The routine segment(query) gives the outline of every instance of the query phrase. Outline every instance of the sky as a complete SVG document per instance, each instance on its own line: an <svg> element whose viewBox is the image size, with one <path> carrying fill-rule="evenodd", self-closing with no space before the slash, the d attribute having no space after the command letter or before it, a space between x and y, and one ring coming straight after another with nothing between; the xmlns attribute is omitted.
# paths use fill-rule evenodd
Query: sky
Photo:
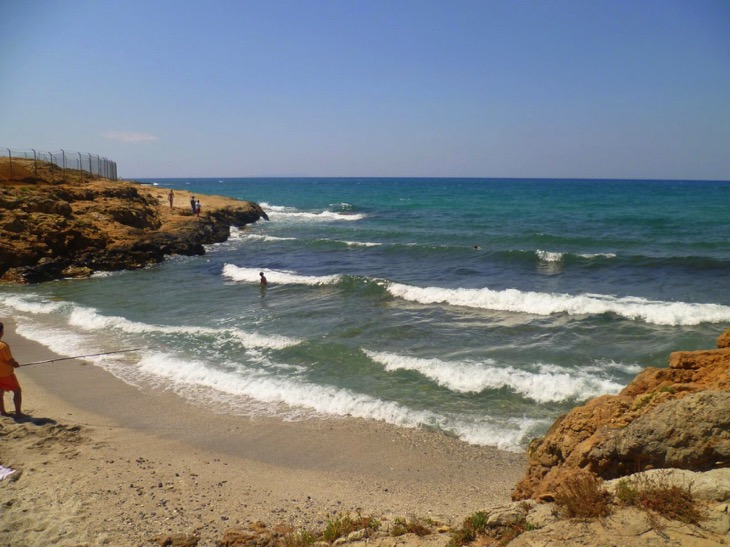
<svg viewBox="0 0 730 547"><path fill-rule="evenodd" d="M94 153L116 161L120 178L194 177L391 177L577 178L730 180L730 0L11 0L0 0L0 148Z"/></svg>

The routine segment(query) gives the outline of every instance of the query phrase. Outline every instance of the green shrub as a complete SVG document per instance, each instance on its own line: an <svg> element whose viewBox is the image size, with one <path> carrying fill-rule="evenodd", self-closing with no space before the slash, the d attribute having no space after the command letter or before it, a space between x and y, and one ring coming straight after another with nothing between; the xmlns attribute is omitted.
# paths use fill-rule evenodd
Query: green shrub
<svg viewBox="0 0 730 547"><path fill-rule="evenodd" d="M461 528L456 531L449 545L452 547L457 547L465 545L475 540L480 533L484 533L487 529L488 513L484 512L477 512L466 518L463 523Z"/></svg>
<svg viewBox="0 0 730 547"><path fill-rule="evenodd" d="M489 514L485 512L478 512L466 518L461 528L455 532L449 544L449 547L460 547L466 545L480 539L480 544L505 546L524 532L537 529L537 527L527 524L525 517L521 517L515 522L507 524L496 524L488 525Z"/></svg>
<svg viewBox="0 0 730 547"><path fill-rule="evenodd" d="M618 482L615 492L616 497L622 505L633 506L637 505L638 495L639 493L636 484L624 479Z"/></svg>

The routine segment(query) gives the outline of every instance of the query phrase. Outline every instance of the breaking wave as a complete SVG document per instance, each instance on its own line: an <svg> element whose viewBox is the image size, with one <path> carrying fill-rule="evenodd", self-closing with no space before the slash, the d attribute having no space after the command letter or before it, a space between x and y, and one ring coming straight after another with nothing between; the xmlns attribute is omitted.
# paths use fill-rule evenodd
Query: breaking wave
<svg viewBox="0 0 730 547"><path fill-rule="evenodd" d="M616 297L608 295L592 294L575 295L542 293L512 289L501 290L456 288L420 287L397 283L390 283L385 286L393 296L407 300L424 304L443 304L501 311L507 311L544 316L561 313L572 315L596 315L610 313L629 319L660 325L696 325L707 322L714 323L730 321L730 307L716 304L710 304L656 301L638 297Z"/></svg>
<svg viewBox="0 0 730 547"><path fill-rule="evenodd" d="M503 367L490 358L483 362L449 362L434 358L430 359L412 357L377 351L363 350L368 357L384 366L386 371L405 370L416 371L438 384L452 391L478 393L483 391L505 388L540 403L585 400L598 395L618 393L623 385L609 378L601 377L592 370L569 369L554 365L538 364L532 366L530 370L522 370L509 366Z"/></svg>

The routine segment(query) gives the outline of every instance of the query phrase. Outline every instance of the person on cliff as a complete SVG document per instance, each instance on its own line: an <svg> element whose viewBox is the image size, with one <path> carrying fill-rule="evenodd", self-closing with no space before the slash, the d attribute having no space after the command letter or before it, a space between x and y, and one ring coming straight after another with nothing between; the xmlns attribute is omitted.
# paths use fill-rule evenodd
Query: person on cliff
<svg viewBox="0 0 730 547"><path fill-rule="evenodd" d="M21 409L22 399L22 392L21 387L15 375L14 370L20 366L17 361L13 358L9 345L1 340L4 333L4 326L0 321L0 413L3 417L8 415L5 408L4 399L5 391L12 391L16 417L23 416Z"/></svg>
<svg viewBox="0 0 730 547"><path fill-rule="evenodd" d="M192 213L195 214L196 212L196 201L195 196L191 196L190 204L191 204Z"/></svg>
<svg viewBox="0 0 730 547"><path fill-rule="evenodd" d="M195 203L195 212L196 216L200 216L201 209L201 205L199 200L198 199Z"/></svg>
<svg viewBox="0 0 730 547"><path fill-rule="evenodd" d="M168 195L169 205L170 203L170 208L173 208L174 194L173 190L171 189Z"/></svg>

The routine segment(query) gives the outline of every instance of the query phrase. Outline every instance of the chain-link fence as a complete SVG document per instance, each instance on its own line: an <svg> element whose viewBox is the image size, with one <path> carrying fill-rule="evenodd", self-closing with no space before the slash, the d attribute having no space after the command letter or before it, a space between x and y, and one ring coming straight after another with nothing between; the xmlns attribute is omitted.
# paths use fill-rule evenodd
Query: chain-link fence
<svg viewBox="0 0 730 547"><path fill-rule="evenodd" d="M115 162L101 156L88 153L61 150L56 152L41 151L33 149L23 150L16 150L5 148L0 150L0 156L9 158L11 174L13 159L33 160L35 170L37 175L38 162L49 162L63 169L72 169L86 172L94 176L117 180L117 166Z"/></svg>

